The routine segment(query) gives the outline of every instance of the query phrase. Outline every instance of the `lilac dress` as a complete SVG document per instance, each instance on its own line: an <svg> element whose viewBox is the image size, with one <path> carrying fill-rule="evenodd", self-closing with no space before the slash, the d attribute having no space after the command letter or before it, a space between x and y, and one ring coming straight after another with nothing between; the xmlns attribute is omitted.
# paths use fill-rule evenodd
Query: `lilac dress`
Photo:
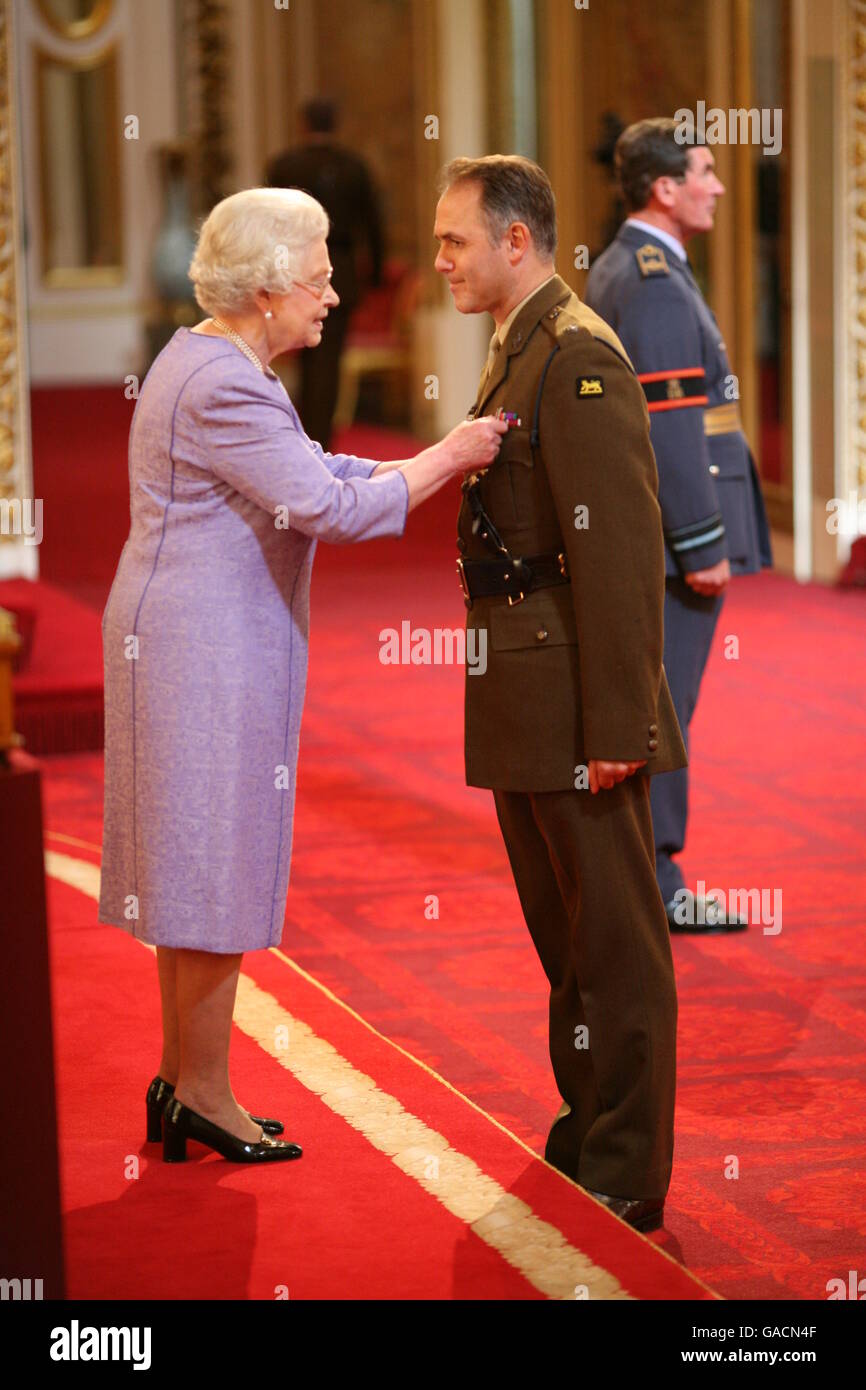
<svg viewBox="0 0 866 1390"><path fill-rule="evenodd" d="M375 461L325 453L307 437L280 381L264 375L227 340L180 329L154 362L143 385L131 426L129 451L131 526L103 617L105 688L105 809L99 921L117 924L150 944L231 954L280 943L289 877L298 743L306 680L311 568L317 539L341 544L403 533L408 509L408 485L399 469L368 482Z"/></svg>

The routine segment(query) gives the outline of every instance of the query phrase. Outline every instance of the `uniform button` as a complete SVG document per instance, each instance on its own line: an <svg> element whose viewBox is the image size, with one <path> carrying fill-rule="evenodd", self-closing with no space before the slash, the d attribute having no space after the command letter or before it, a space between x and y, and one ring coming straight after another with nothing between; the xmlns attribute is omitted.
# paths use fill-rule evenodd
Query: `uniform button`
<svg viewBox="0 0 866 1390"><path fill-rule="evenodd" d="M658 734L658 725L654 723L649 726L649 735L653 736Z"/></svg>
<svg viewBox="0 0 866 1390"><path fill-rule="evenodd" d="M650 738L648 742L648 747L650 751L655 751L658 746L658 739L654 738Z"/></svg>
<svg viewBox="0 0 866 1390"><path fill-rule="evenodd" d="M538 641L541 642L547 640L549 634L546 629L542 628L537 631L536 636Z"/></svg>
<svg viewBox="0 0 866 1390"><path fill-rule="evenodd" d="M709 467L709 473L714 476L718 475L720 471L719 466L712 463Z"/></svg>

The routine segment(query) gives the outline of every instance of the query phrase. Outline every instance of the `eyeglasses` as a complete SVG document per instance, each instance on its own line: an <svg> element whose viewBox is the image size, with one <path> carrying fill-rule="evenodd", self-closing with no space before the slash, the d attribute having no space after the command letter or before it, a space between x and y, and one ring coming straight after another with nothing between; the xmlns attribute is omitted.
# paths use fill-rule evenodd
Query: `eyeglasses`
<svg viewBox="0 0 866 1390"><path fill-rule="evenodd" d="M298 280L293 281L295 284L305 289L315 297L322 298L326 292L331 282L333 274L333 268L331 268L324 280L309 282Z"/></svg>

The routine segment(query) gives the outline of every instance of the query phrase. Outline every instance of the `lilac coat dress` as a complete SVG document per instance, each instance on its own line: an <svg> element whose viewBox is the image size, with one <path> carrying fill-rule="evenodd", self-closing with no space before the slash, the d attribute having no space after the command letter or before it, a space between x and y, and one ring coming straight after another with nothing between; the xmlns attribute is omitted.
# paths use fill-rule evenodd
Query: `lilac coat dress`
<svg viewBox="0 0 866 1390"><path fill-rule="evenodd" d="M180 329L154 362L143 385L130 428L131 526L103 617L105 688L105 815L99 917L154 945L232 953L276 945L281 939L291 857L297 752L306 681L311 568L317 539L341 544L403 533L408 509L408 484L399 470L368 482L376 462L324 452L307 437L280 381L264 375L229 341Z"/></svg>

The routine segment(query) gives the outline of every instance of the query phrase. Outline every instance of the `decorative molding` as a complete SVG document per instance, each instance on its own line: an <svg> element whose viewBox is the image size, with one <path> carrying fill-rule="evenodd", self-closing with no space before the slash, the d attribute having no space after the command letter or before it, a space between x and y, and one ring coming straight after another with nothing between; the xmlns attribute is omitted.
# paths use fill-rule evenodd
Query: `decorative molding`
<svg viewBox="0 0 866 1390"><path fill-rule="evenodd" d="M17 141L13 14L12 0L0 0L0 501L17 500L20 508L26 499L32 499L32 475L25 375L27 358L24 341L22 283L22 254L19 217L20 190ZM0 529L0 577L19 574L34 578L37 571L37 548L26 544L24 535L4 534L9 528Z"/></svg>
<svg viewBox="0 0 866 1390"><path fill-rule="evenodd" d="M847 500L854 491L866 499L866 0L847 0L844 53L844 100L845 104L846 180L844 207L847 294L839 309L846 316L847 402L840 496Z"/></svg>
<svg viewBox="0 0 866 1390"><path fill-rule="evenodd" d="M93 0L91 11L87 16L76 20L62 20L52 8L51 0L36 0L37 6L45 22L56 33L66 39L75 41L89 37L98 32L111 18L115 0Z"/></svg>
<svg viewBox="0 0 866 1390"><path fill-rule="evenodd" d="M233 171L228 110L230 24L226 0L180 0L180 61L186 66L181 90L184 98L183 129L190 150L194 213L204 215L229 192L229 179Z"/></svg>

